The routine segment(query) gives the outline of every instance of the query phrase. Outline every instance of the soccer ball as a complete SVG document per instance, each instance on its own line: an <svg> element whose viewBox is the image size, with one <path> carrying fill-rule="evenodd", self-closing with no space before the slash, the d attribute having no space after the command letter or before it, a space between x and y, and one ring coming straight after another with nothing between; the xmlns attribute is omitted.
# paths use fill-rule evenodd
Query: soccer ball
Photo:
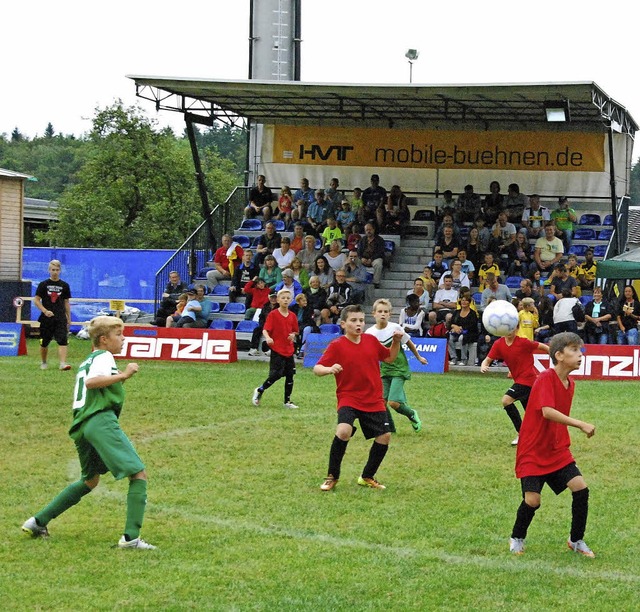
<svg viewBox="0 0 640 612"><path fill-rule="evenodd" d="M503 337L508 335L514 331L518 325L519 319L517 309L511 303L504 300L495 300L488 305L483 312L482 321L487 331L490 335Z"/></svg>

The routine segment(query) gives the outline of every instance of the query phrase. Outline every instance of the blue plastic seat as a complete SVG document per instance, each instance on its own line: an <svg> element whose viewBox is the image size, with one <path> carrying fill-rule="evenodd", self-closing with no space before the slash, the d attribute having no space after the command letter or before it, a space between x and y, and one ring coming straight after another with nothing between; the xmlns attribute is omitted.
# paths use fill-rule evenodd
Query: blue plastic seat
<svg viewBox="0 0 640 612"><path fill-rule="evenodd" d="M601 223L605 226L607 226L612 227L614 223L613 222L613 215L611 214L609 214L605 216L603 222Z"/></svg>
<svg viewBox="0 0 640 612"><path fill-rule="evenodd" d="M214 295L226 296L229 292L229 286L221 284L218 284L212 289L211 294Z"/></svg>
<svg viewBox="0 0 640 612"><path fill-rule="evenodd" d="M394 254L396 246L394 241L392 240L385 240L385 251Z"/></svg>
<svg viewBox="0 0 640 612"><path fill-rule="evenodd" d="M590 228L578 228L574 230L573 239L576 240L596 240L596 235L595 230Z"/></svg>
<svg viewBox="0 0 640 612"><path fill-rule="evenodd" d="M597 239L600 240L604 240L608 241L610 240L613 233L613 229L602 229L598 234Z"/></svg>
<svg viewBox="0 0 640 612"><path fill-rule="evenodd" d="M573 244L569 249L568 254L573 255L577 257L584 257L586 251L588 247L587 245L581 244Z"/></svg>
<svg viewBox="0 0 640 612"><path fill-rule="evenodd" d="M476 292L474 293L473 293L472 297L477 306L479 306L481 305L482 297L482 293L480 292Z"/></svg>
<svg viewBox="0 0 640 612"><path fill-rule="evenodd" d="M262 222L258 219L244 219L241 224L240 229L251 231L262 231Z"/></svg>
<svg viewBox="0 0 640 612"><path fill-rule="evenodd" d="M417 210L414 215L413 220L418 221L435 221L435 215L434 211L430 210Z"/></svg>
<svg viewBox="0 0 640 612"><path fill-rule="evenodd" d="M210 327L211 329L226 330L233 330L233 321L226 319L215 319L211 322Z"/></svg>
<svg viewBox="0 0 640 612"><path fill-rule="evenodd" d="M320 250L322 247L322 241L320 238L316 238L315 244L315 248L316 250Z"/></svg>
<svg viewBox="0 0 640 612"><path fill-rule="evenodd" d="M243 235L235 235L232 237L232 241L236 242L244 249L249 247L251 243L251 239L247 236Z"/></svg>
<svg viewBox="0 0 640 612"><path fill-rule="evenodd" d="M248 320L245 320L238 322L235 332L246 333L252 333L259 325L258 321Z"/></svg>
<svg viewBox="0 0 640 612"><path fill-rule="evenodd" d="M272 220L273 223L276 231L280 232L281 231L285 231L285 225L284 221L279 219Z"/></svg>
<svg viewBox="0 0 640 612"><path fill-rule="evenodd" d="M332 324L329 323L325 324L321 324L319 327L321 333L327 334L338 335L341 333L341 327L337 324Z"/></svg>
<svg viewBox="0 0 640 612"><path fill-rule="evenodd" d="M579 220L579 225L601 225L601 219L600 215L596 214L582 214Z"/></svg>
<svg viewBox="0 0 640 612"><path fill-rule="evenodd" d="M219 303L215 301L211 301L211 313L216 313L220 312L220 305Z"/></svg>
<svg viewBox="0 0 640 612"><path fill-rule="evenodd" d="M234 314L245 314L246 310L245 304L240 302L229 302L224 305L222 311L223 313Z"/></svg>
<svg viewBox="0 0 640 612"><path fill-rule="evenodd" d="M582 305L585 306L593 299L593 296L589 295L584 295L580 296L579 300Z"/></svg>
<svg viewBox="0 0 640 612"><path fill-rule="evenodd" d="M594 249L594 257L605 257L607 249L607 245L597 245Z"/></svg>
<svg viewBox="0 0 640 612"><path fill-rule="evenodd" d="M505 283L508 288L519 289L522 278L521 276L509 276L511 277L507 277Z"/></svg>

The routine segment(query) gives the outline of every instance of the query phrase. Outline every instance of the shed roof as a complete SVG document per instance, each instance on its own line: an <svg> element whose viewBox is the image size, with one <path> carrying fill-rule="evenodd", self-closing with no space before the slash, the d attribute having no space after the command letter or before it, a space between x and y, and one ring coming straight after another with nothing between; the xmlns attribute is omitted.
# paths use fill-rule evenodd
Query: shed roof
<svg viewBox="0 0 640 612"><path fill-rule="evenodd" d="M206 124L216 120L239 126L246 120L266 124L367 126L475 129L503 129L549 127L544 110L544 102L569 101L571 121L562 128L603 132L612 121L617 131L633 136L639 127L624 107L614 100L593 82L435 85L324 84L284 81L245 80L241 81L128 75L135 82L137 96L155 102L157 110L171 110L188 114Z"/></svg>

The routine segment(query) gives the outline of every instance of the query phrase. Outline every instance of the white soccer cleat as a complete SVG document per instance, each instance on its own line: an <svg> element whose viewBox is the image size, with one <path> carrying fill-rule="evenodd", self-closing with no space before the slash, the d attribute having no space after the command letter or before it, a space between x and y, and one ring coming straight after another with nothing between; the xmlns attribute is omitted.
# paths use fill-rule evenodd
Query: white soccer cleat
<svg viewBox="0 0 640 612"><path fill-rule="evenodd" d="M283 404L283 407L289 409L298 409L299 407L299 406L290 401Z"/></svg>
<svg viewBox="0 0 640 612"><path fill-rule="evenodd" d="M519 436L515 436L517 437L511 442L511 446L517 446L519 442Z"/></svg>
<svg viewBox="0 0 640 612"><path fill-rule="evenodd" d="M510 538L509 542L510 544L510 552L516 555L520 555L524 554L525 548L525 540L521 538Z"/></svg>
<svg viewBox="0 0 640 612"><path fill-rule="evenodd" d="M259 392L259 388L255 388L252 398L252 404L255 406L259 406L262 393Z"/></svg>
<svg viewBox="0 0 640 612"><path fill-rule="evenodd" d="M128 542L123 535L118 542L118 548L127 549L134 549L153 550L157 549L157 547L148 543L139 537L129 541Z"/></svg>
<svg viewBox="0 0 640 612"><path fill-rule="evenodd" d="M30 517L22 526L22 531L33 538L45 538L50 537L46 526L40 526L36 521L35 517Z"/></svg>
<svg viewBox="0 0 640 612"><path fill-rule="evenodd" d="M568 548L569 548L575 552L591 558L595 558L595 554L582 539L575 542L573 542L568 538L567 544Z"/></svg>

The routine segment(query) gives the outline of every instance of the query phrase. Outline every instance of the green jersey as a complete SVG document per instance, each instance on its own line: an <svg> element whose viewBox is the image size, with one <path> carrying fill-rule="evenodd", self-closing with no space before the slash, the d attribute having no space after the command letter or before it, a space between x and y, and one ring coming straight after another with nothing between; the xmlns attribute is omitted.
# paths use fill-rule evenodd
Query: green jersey
<svg viewBox="0 0 640 612"><path fill-rule="evenodd" d="M70 434L77 430L84 422L97 413L108 410L113 410L118 418L124 401L124 387L122 382L117 382L105 387L93 389L86 389L86 380L100 376L110 376L117 375L119 371L112 353L104 350L96 350L90 354L84 362L79 366L75 384L73 403L73 421L70 430Z"/></svg>
<svg viewBox="0 0 640 612"><path fill-rule="evenodd" d="M565 209L557 209L551 212L550 218L555 222L557 228L561 230L573 230L573 223L570 219L569 214L575 215L575 210L571 208Z"/></svg>
<svg viewBox="0 0 640 612"><path fill-rule="evenodd" d="M397 358L391 363L380 362L381 377L398 377L407 380L411 379L411 373L407 358L402 348L398 354ZM388 322L386 327L382 329L377 328L375 325L367 329L365 333L373 335L386 347L389 348L393 341L393 335L398 330L404 332L403 328L398 323ZM402 339L402 345L410 340L410 336L405 333Z"/></svg>

